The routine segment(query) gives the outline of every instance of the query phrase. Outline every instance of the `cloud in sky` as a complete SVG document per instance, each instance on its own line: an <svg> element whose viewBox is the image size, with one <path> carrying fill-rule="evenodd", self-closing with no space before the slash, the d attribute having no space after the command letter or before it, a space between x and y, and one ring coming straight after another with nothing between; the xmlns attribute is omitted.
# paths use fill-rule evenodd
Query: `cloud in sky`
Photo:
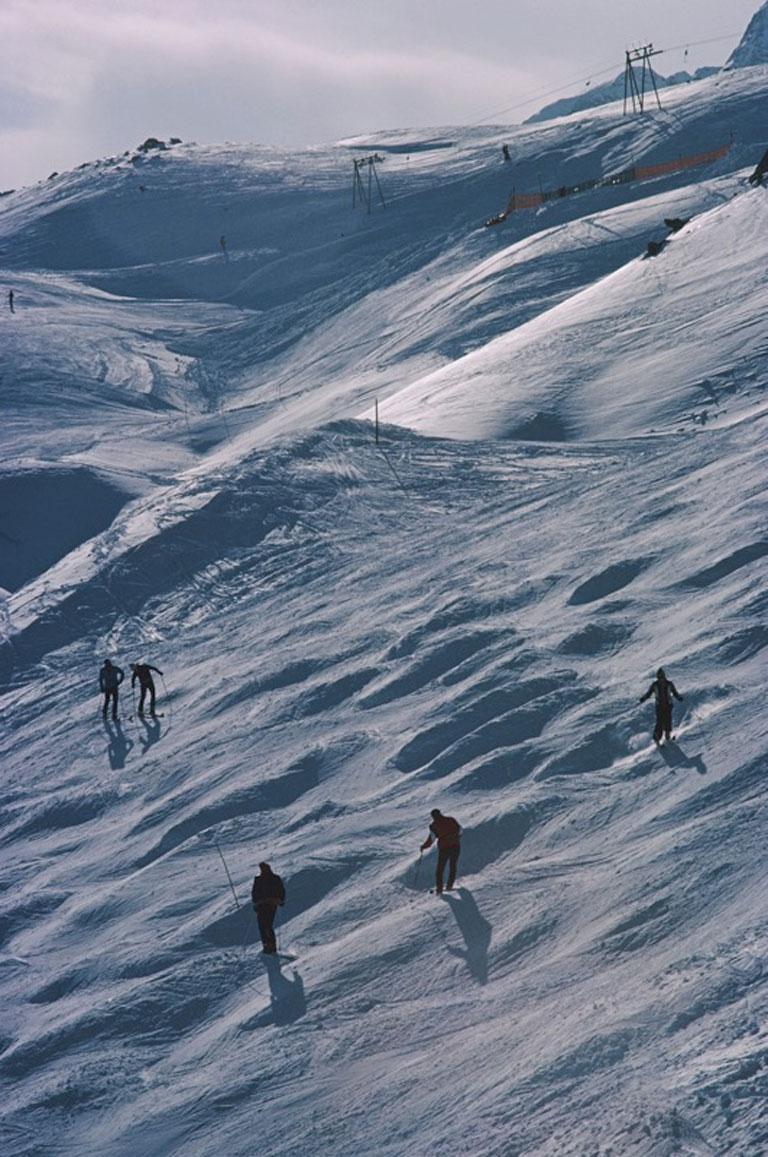
<svg viewBox="0 0 768 1157"><path fill-rule="evenodd" d="M124 151L150 134L205 141L246 140L298 146L382 128L473 123L494 110L532 101L508 119L520 119L539 105L534 95L615 62L620 72L625 46L645 40L679 44L725 34L731 38L691 52L690 65L724 61L757 5L757 0L732 0L725 15L719 0L668 6L668 0L646 0L639 18L634 0L489 0L478 6L452 0L219 0L215 6L199 0L4 0L0 12L0 157L0 187L19 185L100 155ZM659 66L671 72L683 64L680 53Z"/></svg>

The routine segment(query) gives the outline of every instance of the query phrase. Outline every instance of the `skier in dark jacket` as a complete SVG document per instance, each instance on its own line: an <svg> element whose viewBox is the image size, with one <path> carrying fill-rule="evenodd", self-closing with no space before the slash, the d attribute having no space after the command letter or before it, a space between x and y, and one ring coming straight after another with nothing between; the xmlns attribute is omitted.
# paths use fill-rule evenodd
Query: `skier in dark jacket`
<svg viewBox="0 0 768 1157"><path fill-rule="evenodd" d="M668 680L663 669L659 667L656 677L645 694L639 699L641 703L655 695L656 705L656 717L653 735L654 742L659 745L663 735L668 742L671 738L672 720L672 696L679 701L683 699L672 682Z"/></svg>
<svg viewBox="0 0 768 1157"><path fill-rule="evenodd" d="M110 660L106 659L100 671L99 679L100 689L104 694L103 717L106 718L110 701L112 701L112 719L117 720L118 700L118 688L124 678L124 673L122 669L112 664Z"/></svg>
<svg viewBox="0 0 768 1157"><path fill-rule="evenodd" d="M454 818L442 814L439 809L433 809L431 813L432 819L429 830L430 834L421 846L421 851L428 849L436 838L438 846L438 855L436 869L436 885L435 890L438 895L443 892L443 877L446 863L449 867L446 890L452 890L454 884L460 851L460 826Z"/></svg>
<svg viewBox="0 0 768 1157"><path fill-rule="evenodd" d="M148 664L135 662L131 664L132 676L131 687L133 691L137 677L140 685L140 696L137 714L143 715L145 698L148 691L150 696L150 715L155 716L156 692L155 685L151 675L153 671L162 676L162 671Z"/></svg>
<svg viewBox="0 0 768 1157"><path fill-rule="evenodd" d="M274 955L277 951L274 923L277 907L285 904L285 889L281 878L273 872L269 864L265 862L259 863L260 875L254 878L251 895L253 907L256 913L264 954Z"/></svg>

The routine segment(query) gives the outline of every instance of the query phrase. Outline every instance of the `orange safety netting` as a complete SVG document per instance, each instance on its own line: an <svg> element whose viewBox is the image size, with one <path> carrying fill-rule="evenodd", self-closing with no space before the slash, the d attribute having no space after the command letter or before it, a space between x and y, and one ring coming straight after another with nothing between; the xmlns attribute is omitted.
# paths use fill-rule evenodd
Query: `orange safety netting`
<svg viewBox="0 0 768 1157"><path fill-rule="evenodd" d="M711 163L726 156L730 149L730 144L715 150L663 163L649 166L639 166L635 168L635 179L643 180Z"/></svg>
<svg viewBox="0 0 768 1157"><path fill-rule="evenodd" d="M619 173L596 180L588 180L574 186L561 186L557 189L531 193L512 194L505 210L496 216L486 221L486 226L491 226L501 223L513 212L537 208L546 202L592 189L626 183L637 180L642 181L703 165L709 164L726 156L732 147L728 144L717 149L654 165L634 166Z"/></svg>

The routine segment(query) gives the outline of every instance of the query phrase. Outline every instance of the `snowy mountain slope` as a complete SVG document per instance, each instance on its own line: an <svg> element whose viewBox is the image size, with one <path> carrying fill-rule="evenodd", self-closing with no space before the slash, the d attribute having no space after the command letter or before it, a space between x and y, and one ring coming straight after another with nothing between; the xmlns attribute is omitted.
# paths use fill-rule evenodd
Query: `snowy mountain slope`
<svg viewBox="0 0 768 1157"><path fill-rule="evenodd" d="M729 58L726 67L737 68L743 68L768 63L768 5L764 2L754 14L739 44Z"/></svg>
<svg viewBox="0 0 768 1157"><path fill-rule="evenodd" d="M11 1121L36 1128L69 1114L64 1152L213 1151L224 1133L232 1152L250 1152L249 1120L268 1130L273 1152L427 1151L456 1139L467 1152L583 1152L589 1135L607 1145L647 1121L657 1144L677 1112L719 1146L722 1139L760 1137L759 1078L749 1067L761 1054L763 918L760 913L764 665L760 651L764 430L759 422L752 438L739 427L691 439L558 450L432 442L394 434L386 449L404 491L362 427L339 427L248 464L231 480L227 505L144 549L77 600L88 626L71 610L40 675L5 697L14 731L5 744L4 840L15 887L5 908L7 997L17 1009L2 1067L16 1090ZM70 719L71 672L86 679L104 650L161 652L174 694L161 721L101 727L78 694ZM263 853L286 868L291 902L283 935L300 959L266 974L252 951L253 928L234 908L213 840L220 840L240 892ZM442 910L414 889L414 850L435 801L466 825L463 888ZM647 710L632 705L661 656L687 696L680 748L649 751ZM729 1126L711 1087L714 1070L730 1080L743 1108ZM594 1098L588 1134L573 1128ZM63 775L51 778L51 739Z"/></svg>
<svg viewBox="0 0 768 1157"><path fill-rule="evenodd" d="M768 311L768 241L768 202L760 188L691 221L657 257L636 260L531 321L407 388L384 405L384 418L432 434L457 437L523 437L564 439L630 436L698 421L732 422L745 413L763 412L766 400L755 387L766 352L765 316Z"/></svg>
<svg viewBox="0 0 768 1157"><path fill-rule="evenodd" d="M675 136L713 139L736 106L746 135L719 172L603 191L515 219L504 233L479 229L478 203L508 179L487 164L491 134L382 135L347 147L382 150L395 212L359 222L347 247L330 241L350 210L337 180L338 149L295 160L244 150L172 150L158 162L68 176L3 204L4 263L37 300L35 316L21 298L3 385L10 486L50 471L66 495L79 546L50 532L54 558L29 560L20 588L3 600L0 868L1 1147L15 1154L427 1154L753 1154L765 1149L765 905L765 487L763 190L745 191L739 174L762 127L757 71L713 84L668 117L627 125L605 116L520 132L528 167L562 146L562 169L615 161L629 142L659 158ZM345 420L378 394L426 425L412 382L446 361L458 407L475 363L488 387L465 408L474 438L439 439L389 425L377 450L369 423ZM163 668L161 719L134 719L126 685L120 725L100 721L94 678L106 653L124 664L144 656ZM510 438L509 399L491 377L496 349L513 350L536 407L556 405L567 428L535 442ZM262 961L246 896L256 864L266 856L285 877L289 895L279 935L296 960ZM433 805L457 816L465 829L458 891L441 899L427 895L435 854L416 859ZM635 702L662 661L683 693L676 746L652 748L650 709ZM153 259L150 229L126 229L122 193L143 169L170 183L155 229L166 248ZM217 297L237 258L237 229L226 227L230 257L209 254L223 228L209 209L224 187L253 232L236 302ZM664 215L699 214L654 262L633 260ZM542 349L547 335L562 344L570 321L568 394ZM95 480L108 479L117 509L85 522ZM273 238L281 243L273 285L249 281ZM643 413L635 414L605 383L621 371ZM625 323L640 278L643 330ZM304 203L308 215L293 234L283 219ZM661 369L652 377L634 368L653 351ZM89 238L85 263L71 235L75 224ZM94 391L100 352L106 364L104 395ZM219 848L236 884L237 910Z"/></svg>
<svg viewBox="0 0 768 1157"><path fill-rule="evenodd" d="M631 93L626 91L625 73L621 72L612 79L589 88L575 95L558 99L543 107L527 119L525 123L538 123L560 117L573 115L609 103L621 101L623 106L626 94L628 106L632 106ZM659 91L675 85L687 84L717 74L719 69L707 66L697 68L693 75L684 70L665 76L653 71L653 83ZM649 104L657 104L650 78L646 77ZM750 63L761 63L756 60Z"/></svg>
<svg viewBox="0 0 768 1157"><path fill-rule="evenodd" d="M384 134L294 156L268 149L176 147L165 152L96 163L0 201L0 263L8 269L56 269L111 293L155 300L159 296L203 300L212 304L208 334L195 325L190 333L177 323L171 353L183 358L186 373L195 374L189 408L194 411L196 389L262 389L273 375L302 362L293 347L309 332L319 333L369 297L381 307L381 293L406 287L416 302L437 288L450 295L451 282L480 265L497 247L540 232L542 224L561 225L649 195L650 188L608 189L548 207L544 217L521 213L497 232L479 229L482 222L505 206L512 186L520 191L560 185L620 170L632 162L665 160L722 145L735 135L733 152L722 172L753 164L765 134L762 110L764 70L751 69L703 82L676 96L661 114L633 120L604 109L587 121L564 120L544 126L458 130L430 140L423 134ZM334 375L357 376L360 356L388 345L393 327L402 328L402 314L382 308L372 322L370 310L348 324L347 359L328 368ZM374 151L385 159L379 167L387 206L368 217L351 206L351 159ZM426 344L436 346L448 331L455 336L445 356L454 357L510 327L505 317L489 313L484 334L471 333L462 347L465 314L442 316ZM690 185L689 173L655 181L653 192ZM629 253L606 249L604 260L613 269L623 264ZM214 302L252 311L241 316L215 313ZM512 166L500 162L499 139L511 144ZM542 277L538 309L553 303ZM219 236L226 237L227 253L220 251ZM414 376L424 372L423 354ZM569 290L561 281L556 294Z"/></svg>

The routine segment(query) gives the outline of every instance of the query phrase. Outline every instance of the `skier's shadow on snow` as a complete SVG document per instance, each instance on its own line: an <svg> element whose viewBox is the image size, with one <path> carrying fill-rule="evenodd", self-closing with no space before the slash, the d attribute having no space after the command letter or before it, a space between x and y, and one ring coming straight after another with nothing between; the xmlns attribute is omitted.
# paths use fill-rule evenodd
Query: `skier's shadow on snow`
<svg viewBox="0 0 768 1157"><path fill-rule="evenodd" d="M159 722L156 718L148 718L144 716L138 716L139 719L145 729L146 734L138 736L142 751L143 756L161 737L161 726Z"/></svg>
<svg viewBox="0 0 768 1157"><path fill-rule="evenodd" d="M492 934L492 925L482 916L470 891L461 886L455 893L443 893L443 898L450 906L466 945L466 949L454 949L449 946L448 951L465 960L471 973L481 984L486 984L488 977L488 950Z"/></svg>
<svg viewBox="0 0 768 1157"><path fill-rule="evenodd" d="M273 1023L280 1026L295 1022L305 1014L307 1007L303 981L297 970L293 968L293 979L289 979L282 974L280 960L273 956L263 956L267 971L270 989L270 1000Z"/></svg>
<svg viewBox="0 0 768 1157"><path fill-rule="evenodd" d="M124 767L128 753L134 745L133 741L126 736L122 729L119 721L110 722L104 718L104 726L107 733L109 744L107 753L112 770L118 770Z"/></svg>
<svg viewBox="0 0 768 1157"><path fill-rule="evenodd" d="M675 742L668 742L659 748L659 752L670 769L685 768L694 768L700 775L706 775L708 770L702 756L687 756Z"/></svg>

